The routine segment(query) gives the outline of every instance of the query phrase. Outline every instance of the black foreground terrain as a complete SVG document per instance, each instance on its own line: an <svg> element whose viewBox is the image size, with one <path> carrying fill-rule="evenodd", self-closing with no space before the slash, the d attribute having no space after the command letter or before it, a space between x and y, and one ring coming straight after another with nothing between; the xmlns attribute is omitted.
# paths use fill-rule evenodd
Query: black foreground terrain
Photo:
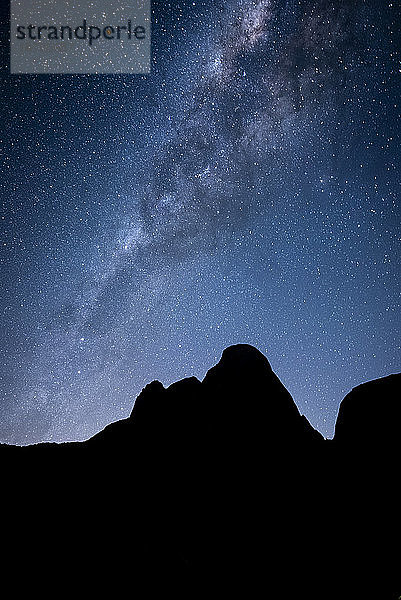
<svg viewBox="0 0 401 600"><path fill-rule="evenodd" d="M25 447L1 446L3 518L1 540L3 588L20 597L142 597L265 598L397 599L401 593L399 461L401 412L400 374L365 383L352 390L341 403L333 441L324 439L299 412L290 395L273 372L265 356L249 345L227 347L219 363L209 370L203 382L191 377L165 388L157 381L146 386L136 401L130 418L114 423L85 443L43 444Z"/></svg>

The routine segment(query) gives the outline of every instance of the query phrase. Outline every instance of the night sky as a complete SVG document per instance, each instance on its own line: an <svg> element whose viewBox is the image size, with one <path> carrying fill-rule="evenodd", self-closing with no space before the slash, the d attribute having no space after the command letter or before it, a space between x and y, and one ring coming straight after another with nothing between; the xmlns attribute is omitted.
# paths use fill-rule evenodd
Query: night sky
<svg viewBox="0 0 401 600"><path fill-rule="evenodd" d="M400 168L400 3L383 1L187 0L152 3L152 72L147 75L10 75L7 42L2 53L1 94L1 318L0 441L19 444L86 439L109 423L128 416L139 391L154 378L167 385L188 375L202 378L230 343L250 343L263 352L309 422L331 438L340 401L354 385L400 370L398 261ZM6 23L0 34L7 40Z"/></svg>

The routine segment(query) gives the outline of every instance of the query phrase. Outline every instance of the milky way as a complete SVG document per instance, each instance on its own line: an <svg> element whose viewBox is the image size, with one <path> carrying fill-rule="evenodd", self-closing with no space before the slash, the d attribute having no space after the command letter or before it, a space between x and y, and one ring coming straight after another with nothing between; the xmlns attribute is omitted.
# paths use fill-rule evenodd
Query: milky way
<svg viewBox="0 0 401 600"><path fill-rule="evenodd" d="M399 220L396 202L399 190L399 91L400 87L399 8L395 3L325 1L301 2L232 0L223 2L152 2L152 73L147 76L10 76L5 56L2 83L2 113L4 153L2 160L2 316L1 441L17 443L85 439L112 421L127 416L142 386L155 378L167 384L190 374L202 378L228 344L247 341L264 352L301 410L324 435L331 436L340 400L352 386L399 369L397 263Z"/></svg>

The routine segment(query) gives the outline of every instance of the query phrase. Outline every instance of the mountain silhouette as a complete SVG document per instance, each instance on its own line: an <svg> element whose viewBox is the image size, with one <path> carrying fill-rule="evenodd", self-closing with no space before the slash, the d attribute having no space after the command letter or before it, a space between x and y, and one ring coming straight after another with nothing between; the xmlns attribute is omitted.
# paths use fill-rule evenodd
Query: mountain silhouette
<svg viewBox="0 0 401 600"><path fill-rule="evenodd" d="M308 422L274 372L265 356L252 346L241 344L225 349L219 362L208 371L202 382L192 376L165 388L158 380L151 383L138 395L129 418L113 423L86 442L17 447L1 445L3 505L2 561L4 577L24 594L122 595L204 597L257 596L263 594L272 598L358 598L397 599L400 591L398 539L400 534L397 482L400 415L400 374L359 385L341 403L333 440L326 440Z"/></svg>
<svg viewBox="0 0 401 600"><path fill-rule="evenodd" d="M346 447L350 450L359 447L362 451L378 453L389 452L399 447L400 437L401 409L401 403L399 395L400 375L392 375L357 386L343 400L340 407L336 424L334 441Z"/></svg>

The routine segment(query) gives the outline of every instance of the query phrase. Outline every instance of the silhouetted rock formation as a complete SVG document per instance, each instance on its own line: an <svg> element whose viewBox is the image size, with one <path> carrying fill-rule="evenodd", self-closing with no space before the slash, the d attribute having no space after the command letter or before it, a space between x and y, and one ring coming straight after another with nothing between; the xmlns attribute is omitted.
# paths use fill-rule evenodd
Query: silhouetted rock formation
<svg viewBox="0 0 401 600"><path fill-rule="evenodd" d="M352 390L341 403L336 424L334 441L338 444L349 449L358 447L361 451L366 452L382 453L399 447L400 442L401 414L400 383L400 375L391 375L386 377L360 385Z"/></svg>
<svg viewBox="0 0 401 600"><path fill-rule="evenodd" d="M202 382L192 377L166 387L156 381L146 386L137 399L130 417L112 424L85 443L42 444L25 448L0 446L4 498L3 571L19 582L21 595L68 589L72 595L106 593L118 597L128 593L155 596L250 597L292 598L395 599L401 591L398 575L399 554L392 548L400 533L397 502L398 448L400 417L399 374L356 387L341 403L334 440L325 440L299 412L293 400L272 370L266 358L252 346L238 345L226 349L217 365L210 369Z"/></svg>
<svg viewBox="0 0 401 600"><path fill-rule="evenodd" d="M257 350L251 346L243 344L229 347L224 351L218 364L209 370L202 384L205 389L206 405L214 417L211 426L218 427L222 434L237 436L237 443L243 438L249 442L261 445L278 444L286 447L302 443L323 441L322 437L299 412L291 396L274 373L267 359Z"/></svg>

